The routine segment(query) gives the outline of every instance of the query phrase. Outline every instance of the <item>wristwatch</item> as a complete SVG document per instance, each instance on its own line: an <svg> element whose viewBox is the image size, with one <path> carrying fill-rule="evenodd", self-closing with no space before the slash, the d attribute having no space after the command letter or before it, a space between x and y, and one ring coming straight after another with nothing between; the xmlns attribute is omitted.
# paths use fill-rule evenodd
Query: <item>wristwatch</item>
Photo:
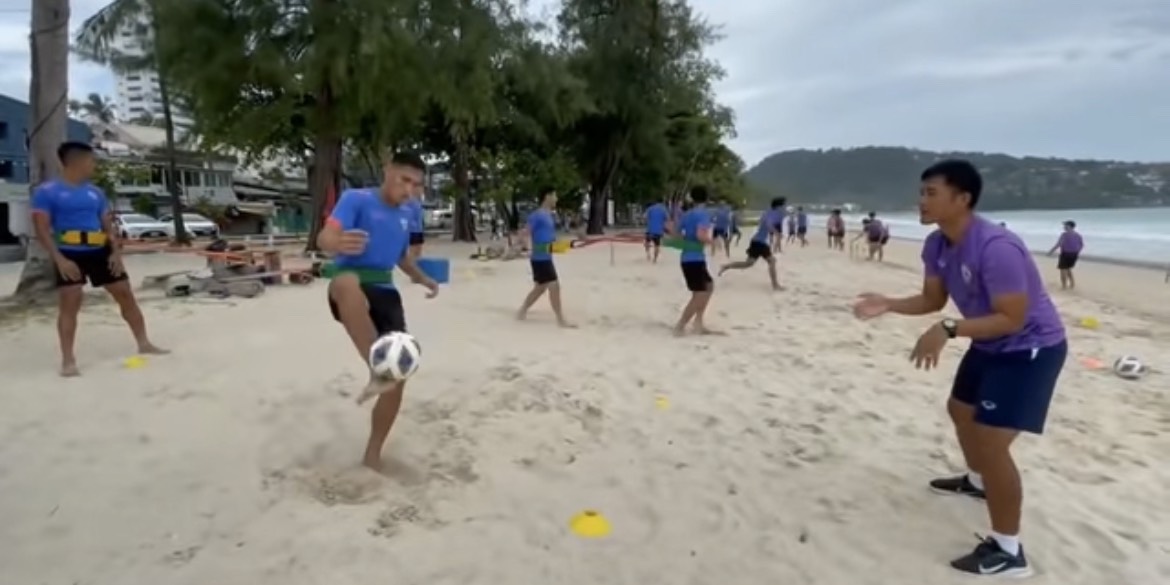
<svg viewBox="0 0 1170 585"><path fill-rule="evenodd" d="M957 321L947 318L949 319L943 319L940 323L940 325L945 332L947 333L948 337L954 339L957 335Z"/></svg>

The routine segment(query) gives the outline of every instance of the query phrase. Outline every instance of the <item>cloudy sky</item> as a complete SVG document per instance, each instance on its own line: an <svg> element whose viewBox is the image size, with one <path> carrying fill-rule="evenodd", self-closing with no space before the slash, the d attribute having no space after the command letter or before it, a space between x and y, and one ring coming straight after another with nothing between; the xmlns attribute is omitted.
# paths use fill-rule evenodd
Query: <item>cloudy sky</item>
<svg viewBox="0 0 1170 585"><path fill-rule="evenodd" d="M691 0L711 22L720 24L725 38L709 51L729 72L717 88L720 100L736 109L739 135L732 145L750 165L773 152L787 149L872 145L905 145L931 149L976 150L1051 156L1170 161L1170 1L1153 0ZM27 34L29 0L0 0L0 94L27 96L28 65ZM72 95L112 92L112 78L98 67L75 62L70 74ZM74 25L94 12L105 0L73 0ZM556 0L531 0L536 12Z"/></svg>

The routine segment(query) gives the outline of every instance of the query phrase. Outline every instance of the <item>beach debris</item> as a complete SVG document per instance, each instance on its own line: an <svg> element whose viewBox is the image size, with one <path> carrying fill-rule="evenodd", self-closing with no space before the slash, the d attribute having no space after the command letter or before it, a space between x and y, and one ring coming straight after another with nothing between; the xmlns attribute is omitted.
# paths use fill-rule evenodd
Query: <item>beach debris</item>
<svg viewBox="0 0 1170 585"><path fill-rule="evenodd" d="M127 369L142 369L146 364L146 359L142 356L137 355L126 358L123 362L123 366Z"/></svg>
<svg viewBox="0 0 1170 585"><path fill-rule="evenodd" d="M594 510L585 510L571 518L569 525L571 531L576 535L583 538L602 538L609 535L611 531L611 527L608 521L601 513Z"/></svg>
<svg viewBox="0 0 1170 585"><path fill-rule="evenodd" d="M657 395L654 400L655 407L661 410L667 410L670 406L670 402L668 398L663 395Z"/></svg>
<svg viewBox="0 0 1170 585"><path fill-rule="evenodd" d="M1100 323L1097 318L1091 316L1087 316L1081 318L1078 323L1080 327L1091 330L1095 330L1100 327Z"/></svg>
<svg viewBox="0 0 1170 585"><path fill-rule="evenodd" d="M1094 357L1083 357L1079 359L1079 363L1084 367L1090 370L1099 370L1104 368L1105 366L1104 362L1098 358Z"/></svg>

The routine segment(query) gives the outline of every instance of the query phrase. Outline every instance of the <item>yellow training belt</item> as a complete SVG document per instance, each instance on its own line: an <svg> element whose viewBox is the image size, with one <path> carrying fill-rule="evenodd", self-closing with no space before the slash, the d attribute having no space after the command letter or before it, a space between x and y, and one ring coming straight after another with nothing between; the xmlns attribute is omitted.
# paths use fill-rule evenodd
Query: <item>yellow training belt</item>
<svg viewBox="0 0 1170 585"><path fill-rule="evenodd" d="M62 232L58 237L58 243L68 245L85 245L97 247L101 247L107 245L109 239L107 233L102 231L94 231L90 232L75 230Z"/></svg>

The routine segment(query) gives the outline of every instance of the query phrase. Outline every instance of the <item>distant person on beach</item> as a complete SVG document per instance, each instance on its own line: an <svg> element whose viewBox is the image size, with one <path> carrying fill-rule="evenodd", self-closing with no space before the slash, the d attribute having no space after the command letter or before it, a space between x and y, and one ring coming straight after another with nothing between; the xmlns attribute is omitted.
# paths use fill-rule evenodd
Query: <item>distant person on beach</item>
<svg viewBox="0 0 1170 585"><path fill-rule="evenodd" d="M1073 270L1084 247L1083 237L1076 230L1076 222L1069 220L1063 223L1063 231L1053 248L1047 253L1051 256L1059 251L1057 266L1060 276L1062 289L1075 289L1075 281Z"/></svg>
<svg viewBox="0 0 1170 585"><path fill-rule="evenodd" d="M347 332L363 363L368 363L369 349L378 338L392 332L406 332L406 324L402 298L393 281L393 270L398 267L414 282L427 287L429 299L438 294L438 285L418 268L410 248L410 208L407 204L412 194L421 188L426 166L419 155L412 153L396 153L383 168L384 179L381 187L365 189L348 189L341 194L317 240L319 247L335 256L334 263L339 273L329 282L327 297L331 315ZM371 416L371 428L362 463L375 470L380 469L382 450L400 409L406 382L377 379L372 373L358 401L377 396Z"/></svg>
<svg viewBox="0 0 1170 585"><path fill-rule="evenodd" d="M731 244L738 245L741 239L742 235L739 223L739 211L733 208L731 211L731 229L730 238L734 240Z"/></svg>
<svg viewBox="0 0 1170 585"><path fill-rule="evenodd" d="M875 212L870 212L868 217L869 221L865 227L866 240L868 244L868 251L867 260L882 259L882 251L883 239L886 235L886 229L883 223L877 219Z"/></svg>
<svg viewBox="0 0 1170 585"><path fill-rule="evenodd" d="M795 242L797 238L797 214L795 210L790 207L787 211L787 237L786 239L787 243L791 244Z"/></svg>
<svg viewBox="0 0 1170 585"><path fill-rule="evenodd" d="M665 233L669 219L669 213L666 206L661 202L656 202L647 209L645 214L646 228L644 246L647 260L656 263L659 256L662 239Z"/></svg>
<svg viewBox="0 0 1170 585"><path fill-rule="evenodd" d="M882 222L882 229L877 252L877 258L878 262L884 262L884 248L887 246L890 239L890 229L889 224Z"/></svg>
<svg viewBox="0 0 1170 585"><path fill-rule="evenodd" d="M708 270L705 253L705 249L714 241L710 211L705 207L710 195L705 186L696 186L691 189L690 196L693 207L683 215L677 228L677 234L681 237L683 246L680 256L680 264L686 287L691 294L691 298L685 306L674 329L674 336L685 336L687 326L693 322L693 332L700 334L717 334L705 326L704 317L714 290L713 280Z"/></svg>
<svg viewBox="0 0 1170 585"><path fill-rule="evenodd" d="M772 249L774 253L781 253L782 249L785 220L788 214L787 207L780 207L773 216L774 223L773 227L774 229L771 237L772 243ZM776 198L781 201L786 205L786 198L782 197Z"/></svg>
<svg viewBox="0 0 1170 585"><path fill-rule="evenodd" d="M797 236L802 247L806 247L808 245L807 238L809 219L807 214L804 210L803 206L798 206L796 212L796 220Z"/></svg>
<svg viewBox="0 0 1170 585"><path fill-rule="evenodd" d="M828 244L830 249L844 250L844 239L846 230L844 220L839 209L833 209L829 217L826 222L826 226L828 237Z"/></svg>
<svg viewBox="0 0 1170 585"><path fill-rule="evenodd" d="M922 293L906 298L889 298L873 293L862 294L853 307L858 318L869 319L888 313L916 316L943 311L950 297L963 319L944 318L929 327L918 340L909 358L919 368L937 368L942 350L951 339L968 338L973 341L958 365L947 406L968 470L964 475L935 479L928 484L934 492L986 499L992 533L968 554L950 561L951 568L979 576L1024 577L1033 573L1019 540L1022 502L1022 482L1010 449L1020 432L1042 433L1049 406L1068 351L1064 326L1027 248L1019 237L974 213L982 190L982 177L968 161L946 160L929 167L921 174L920 222L938 227L924 242L922 254L924 273Z"/></svg>
<svg viewBox="0 0 1170 585"><path fill-rule="evenodd" d="M90 183L96 169L97 160L92 146L79 142L65 142L58 147L57 155L62 165L61 179L41 183L34 191L30 200L36 238L49 255L56 269L56 285L58 293L57 329L61 359L60 375L64 377L80 376L75 354L75 339L84 295L83 288L87 281L94 287L103 287L119 306L121 315L134 336L139 354L169 354L149 340L144 317L135 297L123 264L122 242L113 220L113 212L105 192Z"/></svg>
<svg viewBox="0 0 1170 585"><path fill-rule="evenodd" d="M552 246L557 238L554 215L557 199L556 191L550 187L540 191L541 206L530 213L527 219L528 234L531 241L530 265L532 274L533 286L516 314L516 320L524 320L532 306L547 292L548 297L558 325L563 328L575 328L564 316L559 278L552 256Z"/></svg>
<svg viewBox="0 0 1170 585"><path fill-rule="evenodd" d="M730 235L732 211L730 207L726 201L720 200L712 211L713 233L713 241L711 245L711 252L713 257L720 247L726 256L730 257Z"/></svg>
<svg viewBox="0 0 1170 585"><path fill-rule="evenodd" d="M872 220L868 217L861 219L861 229L850 242L850 259L858 255L858 245L860 241L866 239L868 236L868 228Z"/></svg>
<svg viewBox="0 0 1170 585"><path fill-rule="evenodd" d="M775 217L784 204L784 199L776 198L771 201L771 207L761 215L755 235L751 239L747 252L747 260L729 263L722 266L719 272L719 277L729 270L743 270L751 267L761 258L765 260L768 266L768 272L773 291L783 290L778 281L776 266L776 261L769 244L769 238L775 230Z"/></svg>

